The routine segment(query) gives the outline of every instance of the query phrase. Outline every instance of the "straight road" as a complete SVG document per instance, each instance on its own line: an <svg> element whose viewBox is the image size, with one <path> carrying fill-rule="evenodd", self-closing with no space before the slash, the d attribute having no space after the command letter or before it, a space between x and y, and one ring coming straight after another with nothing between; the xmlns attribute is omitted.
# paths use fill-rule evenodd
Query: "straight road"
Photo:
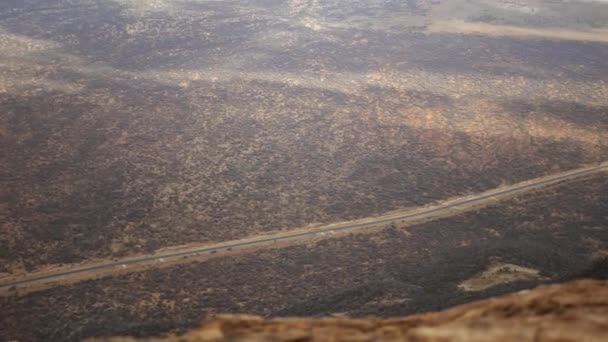
<svg viewBox="0 0 608 342"><path fill-rule="evenodd" d="M324 236L331 235L337 232L352 231L376 227L394 222L400 222L400 225L414 223L420 221L456 215L464 211L479 207L526 192L600 172L608 171L608 161L598 165L578 169L538 178L469 196L443 202L438 204L401 212L397 212L377 217L326 225L321 227L301 229L204 246L174 248L170 251L159 252L152 255L133 257L127 257L119 260L63 267L55 270L36 272L16 278L5 278L0 284L0 294L14 287L28 287L38 284L45 284L44 288L60 284L64 281L80 281L114 274L139 266L147 265L154 266L170 260L175 261L180 258L185 262L189 261L185 257L229 251L238 248L270 245L275 242L300 239L315 236Z"/></svg>

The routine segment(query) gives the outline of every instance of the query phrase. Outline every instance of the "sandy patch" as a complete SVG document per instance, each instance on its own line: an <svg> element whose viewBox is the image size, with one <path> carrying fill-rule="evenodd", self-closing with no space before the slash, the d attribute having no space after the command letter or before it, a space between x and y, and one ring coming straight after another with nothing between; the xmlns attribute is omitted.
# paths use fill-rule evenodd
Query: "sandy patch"
<svg viewBox="0 0 608 342"><path fill-rule="evenodd" d="M465 291L480 291L497 285L510 283L515 281L536 280L544 279L539 275L539 271L534 269L507 263L494 262L486 270L463 282L458 287Z"/></svg>
<svg viewBox="0 0 608 342"><path fill-rule="evenodd" d="M599 29L577 30L557 28L530 28L505 25L497 25L482 23L474 23L457 20L449 20L445 21L440 21L432 23L426 31L436 33L441 32L467 34L481 34L491 36L506 36L517 37L540 38L558 40L593 41L600 42L608 42L608 29Z"/></svg>

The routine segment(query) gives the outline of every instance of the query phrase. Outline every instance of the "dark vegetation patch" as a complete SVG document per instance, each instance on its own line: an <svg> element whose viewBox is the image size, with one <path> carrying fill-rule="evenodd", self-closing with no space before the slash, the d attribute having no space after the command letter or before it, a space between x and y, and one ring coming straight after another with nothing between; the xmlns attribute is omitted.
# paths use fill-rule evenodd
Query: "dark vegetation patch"
<svg viewBox="0 0 608 342"><path fill-rule="evenodd" d="M423 92L399 92L388 89L370 89L377 96L386 99L381 109L363 97L348 97L341 93L301 87L295 88L264 82L252 82L245 85L228 84L205 97L199 92L127 80L93 84L79 95L49 92L28 96L0 96L0 106L11 129L4 145L9 147L1 169L5 176L3 191L8 200L8 219L3 229L9 252L3 258L8 265L22 263L28 270L46 263L76 262L91 257L120 256L129 253L150 251L164 246L201 241L229 240L269 230L303 226L311 222L327 222L364 217L403 207L416 206L542 175L549 169L568 169L606 156L589 154L578 142L516 136L473 136L449 127L424 128L410 126L400 100L440 111L452 100ZM247 108L256 108L274 112L270 120L257 120L247 115ZM103 96L104 102L119 98L119 102L105 106L89 100L87 95ZM447 120L458 121L458 111L445 110ZM223 99L229 99L235 111L225 112Z"/></svg>

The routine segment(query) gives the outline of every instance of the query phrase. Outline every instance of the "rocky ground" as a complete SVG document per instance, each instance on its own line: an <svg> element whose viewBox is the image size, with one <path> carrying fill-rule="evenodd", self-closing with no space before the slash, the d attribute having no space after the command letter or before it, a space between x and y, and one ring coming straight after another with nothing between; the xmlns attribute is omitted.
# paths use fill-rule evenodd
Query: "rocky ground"
<svg viewBox="0 0 608 342"><path fill-rule="evenodd" d="M293 318L265 319L254 316L222 316L206 322L201 327L181 336L143 339L123 338L96 339L89 342L126 342L145 341L154 342L269 341L316 341L320 342L355 341L386 341L437 342L460 341L464 342L487 341L526 341L543 342L550 341L573 342L583 341L596 342L605 341L608 337L608 281L584 280L560 285L544 286L531 290L463 305L439 312L387 319L359 319L337 318L302 319Z"/></svg>

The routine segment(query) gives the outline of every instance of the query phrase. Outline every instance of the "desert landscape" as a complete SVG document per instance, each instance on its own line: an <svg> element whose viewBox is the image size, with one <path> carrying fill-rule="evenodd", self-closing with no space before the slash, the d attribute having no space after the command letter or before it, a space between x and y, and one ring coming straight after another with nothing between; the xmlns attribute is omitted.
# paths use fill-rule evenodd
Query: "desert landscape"
<svg viewBox="0 0 608 342"><path fill-rule="evenodd" d="M388 317L440 309L495 295L529 288L539 284L583 277L602 277L608 267L608 232L605 228L608 210L608 175L604 174L511 199L477 211L403 228L393 224L376 233L361 232L342 237L312 240L302 245L268 249L240 255L214 258L205 262L186 264L87 281L28 294L0 298L5 317L0 322L0 330L7 333L1 338L72 340L90 336L134 335L145 336L170 332L180 332L198 325L202 317L210 317L218 313L248 313L270 317L293 316L318 316L334 314L362 317L370 315ZM33 321L37 322L35 331L27 328Z"/></svg>
<svg viewBox="0 0 608 342"><path fill-rule="evenodd" d="M388 317L436 310L482 298L576 278L604 276L608 245L608 174L597 166L608 161L608 3L601 1L502 0L223 0L5 0L0 5L0 287L7 287L1 298L0 341L75 340L90 337L121 335L147 336L184 331L219 313L249 313L267 317L340 315ZM209 246L352 221L369 220L395 212L406 212L581 168L595 168L592 174L544 185L461 212L456 211L420 222L386 222L352 231L304 237L295 241L220 252L206 258L187 258L139 269L125 269L52 283L40 290L13 284L15 280L90 265L107 264L190 246Z"/></svg>

